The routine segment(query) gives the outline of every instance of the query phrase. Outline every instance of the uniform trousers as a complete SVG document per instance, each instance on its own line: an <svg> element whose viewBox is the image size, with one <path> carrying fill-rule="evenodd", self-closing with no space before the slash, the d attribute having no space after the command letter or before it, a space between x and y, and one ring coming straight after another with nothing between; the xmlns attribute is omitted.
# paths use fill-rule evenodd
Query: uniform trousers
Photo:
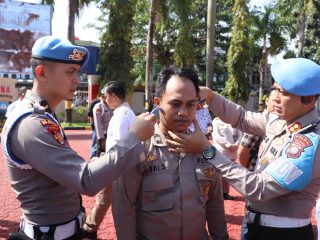
<svg viewBox="0 0 320 240"><path fill-rule="evenodd" d="M247 224L248 228L248 232L246 235L245 239L248 240L314 240L314 236L311 223L308 225L303 227L293 228L279 228L269 227L257 225L253 223L249 223Z"/></svg>
<svg viewBox="0 0 320 240"><path fill-rule="evenodd" d="M96 232L98 229L100 224L101 224L108 209L111 205L112 197L112 186L110 183L110 185L103 189L99 192L97 194L95 197L96 200L95 205L91 212L87 217L86 221L83 227L86 231L91 232Z"/></svg>

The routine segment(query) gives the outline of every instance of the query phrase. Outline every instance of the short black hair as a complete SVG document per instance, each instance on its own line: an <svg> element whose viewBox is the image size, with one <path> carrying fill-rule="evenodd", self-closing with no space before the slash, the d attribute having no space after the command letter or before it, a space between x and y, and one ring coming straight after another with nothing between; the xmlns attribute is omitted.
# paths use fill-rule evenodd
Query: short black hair
<svg viewBox="0 0 320 240"><path fill-rule="evenodd" d="M158 74L156 89L156 95L157 97L161 97L165 91L166 89L167 83L172 76L178 76L178 77L190 80L194 85L196 92L197 97L200 91L199 86L199 81L198 76L195 71L190 69L184 68L175 68L174 66L170 66L165 68Z"/></svg>
<svg viewBox="0 0 320 240"><path fill-rule="evenodd" d="M104 86L105 92L109 94L114 94L122 100L124 100L126 96L126 92L124 86L121 82L117 81L109 81L111 82L107 82Z"/></svg>

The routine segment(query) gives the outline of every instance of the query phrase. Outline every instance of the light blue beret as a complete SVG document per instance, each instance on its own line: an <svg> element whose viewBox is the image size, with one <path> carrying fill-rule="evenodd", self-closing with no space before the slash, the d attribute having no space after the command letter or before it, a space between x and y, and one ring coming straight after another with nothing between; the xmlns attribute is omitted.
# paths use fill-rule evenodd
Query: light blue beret
<svg viewBox="0 0 320 240"><path fill-rule="evenodd" d="M46 36L38 39L35 43L32 49L32 58L39 59L56 62L71 64L77 64L81 65L85 64L88 58L89 54L88 50L84 47L76 46L67 40L66 40L51 36Z"/></svg>
<svg viewBox="0 0 320 240"><path fill-rule="evenodd" d="M320 93L320 66L314 62L310 60L303 58L292 58L290 59L285 59L274 63L271 67L271 72L272 76L277 83L285 90L290 93L299 96L308 96L315 95Z"/></svg>

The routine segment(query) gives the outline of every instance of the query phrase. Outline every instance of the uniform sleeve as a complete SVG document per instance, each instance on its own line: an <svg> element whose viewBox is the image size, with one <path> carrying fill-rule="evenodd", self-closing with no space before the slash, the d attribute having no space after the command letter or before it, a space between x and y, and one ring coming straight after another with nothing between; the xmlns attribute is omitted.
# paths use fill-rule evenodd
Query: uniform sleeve
<svg viewBox="0 0 320 240"><path fill-rule="evenodd" d="M250 201L261 201L261 202L269 200L289 193L289 191L285 189L279 184L275 181L273 177L265 171L260 172L256 171L252 172L240 165L231 161L222 154L217 151L215 157L209 161L226 181L246 198Z"/></svg>
<svg viewBox="0 0 320 240"><path fill-rule="evenodd" d="M244 132L261 136L265 135L266 124L269 118L269 113L267 112L260 113L245 111L241 106L236 104L232 102L220 95L214 92L214 96L209 105L209 110L213 112L215 116L219 117L223 122L228 123L235 127Z"/></svg>
<svg viewBox="0 0 320 240"><path fill-rule="evenodd" d="M140 161L145 159L144 148L137 136L133 132L128 132L126 136L108 151L106 154L99 158L93 158L91 161L87 162L79 155L74 151L65 143L61 143L55 139L55 137L46 127L41 124L41 120L46 119L43 115L35 116L33 115L22 120L13 131L10 140L10 148L14 155L32 166L32 167L60 184L87 195L94 195L105 186L113 182L117 178L131 168L137 165Z"/></svg>
<svg viewBox="0 0 320 240"><path fill-rule="evenodd" d="M112 211L116 232L118 240L136 240L136 220L135 216L134 207L136 200L140 190L141 180L141 175L139 172L138 167L135 167L126 174L114 181L112 188Z"/></svg>
<svg viewBox="0 0 320 240"><path fill-rule="evenodd" d="M216 173L215 173L213 178L212 185L209 192L209 199L206 206L206 217L208 225L208 229L211 237L215 240L225 240L229 239L226 223L224 207L224 201L222 191L221 180L220 176Z"/></svg>
<svg viewBox="0 0 320 240"><path fill-rule="evenodd" d="M93 113L94 125L96 131L97 139L104 139L104 134L102 124L102 109L100 105L101 104L96 104L93 109Z"/></svg>

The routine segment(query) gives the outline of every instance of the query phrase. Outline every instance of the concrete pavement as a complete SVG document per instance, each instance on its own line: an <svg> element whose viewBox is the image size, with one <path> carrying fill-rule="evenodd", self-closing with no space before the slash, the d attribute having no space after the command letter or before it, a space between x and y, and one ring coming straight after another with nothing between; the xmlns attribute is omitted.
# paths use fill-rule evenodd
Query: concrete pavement
<svg viewBox="0 0 320 240"><path fill-rule="evenodd" d="M21 213L18 202L15 198L16 197L9 184L7 172L6 172L2 150L0 150L0 239L6 239L9 233L15 230L18 226L18 224ZM240 239L241 224L244 212L244 200L235 190L231 189L231 195L236 196L236 201L225 201L225 207L227 219L229 236L230 236L230 240L236 240ZM83 130L66 130L71 147L83 157L88 160L91 139L91 131ZM108 240L116 240L111 212L110 208L98 232L99 239ZM83 196L84 205L89 213L95 202L94 197ZM316 235L316 224L313 209L313 216L312 220L315 232Z"/></svg>

